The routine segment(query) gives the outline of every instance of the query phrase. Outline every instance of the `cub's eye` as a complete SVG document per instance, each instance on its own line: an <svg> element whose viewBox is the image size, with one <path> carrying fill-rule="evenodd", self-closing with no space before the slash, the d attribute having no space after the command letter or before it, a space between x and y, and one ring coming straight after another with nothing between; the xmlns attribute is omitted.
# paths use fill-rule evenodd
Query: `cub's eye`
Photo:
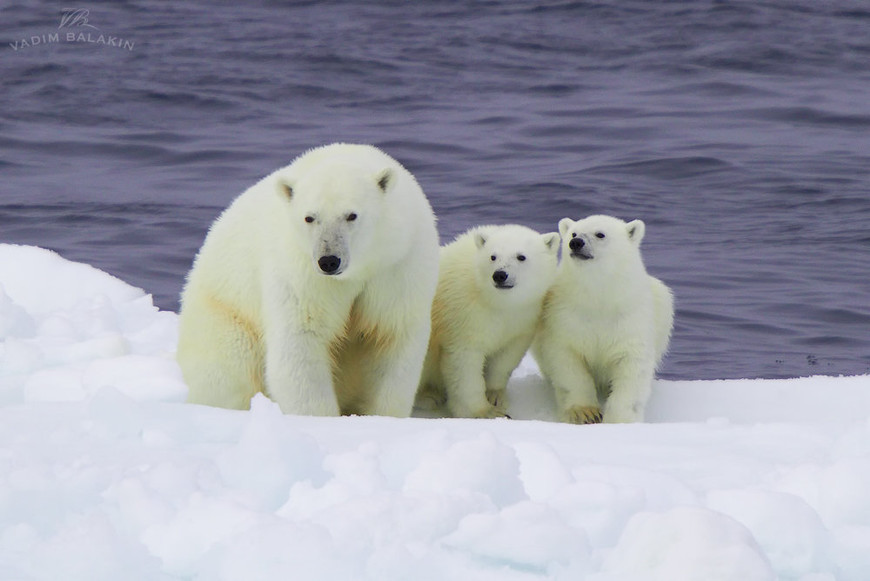
<svg viewBox="0 0 870 581"><path fill-rule="evenodd" d="M518 261L522 262L526 260L526 256L522 254L518 254L517 257Z"/></svg>
<svg viewBox="0 0 870 581"><path fill-rule="evenodd" d="M356 220L358 216L357 214L352 212L353 213L348 214L347 218L345 219L349 222L355 221Z"/></svg>
<svg viewBox="0 0 870 581"><path fill-rule="evenodd" d="M572 238L576 238L577 237L577 233L572 233Z"/></svg>
<svg viewBox="0 0 870 581"><path fill-rule="evenodd" d="M603 239L607 236L602 232L598 232L594 235L599 239Z"/></svg>
<svg viewBox="0 0 870 581"><path fill-rule="evenodd" d="M491 261L496 261L497 258L496 255L491 255Z"/></svg>
<svg viewBox="0 0 870 581"><path fill-rule="evenodd" d="M314 222L315 220L315 218L314 217L309 215L304 218L305 222L310 224Z"/></svg>

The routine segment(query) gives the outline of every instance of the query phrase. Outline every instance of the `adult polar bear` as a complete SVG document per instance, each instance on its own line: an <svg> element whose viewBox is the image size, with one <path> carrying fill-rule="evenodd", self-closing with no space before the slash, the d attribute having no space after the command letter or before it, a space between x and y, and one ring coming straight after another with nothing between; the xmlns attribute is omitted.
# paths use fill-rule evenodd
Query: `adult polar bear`
<svg viewBox="0 0 870 581"><path fill-rule="evenodd" d="M284 413L312 415L367 414L407 417L411 412L430 333L430 310L438 275L439 242L432 208L413 176L395 160L371 145L333 144L310 150L242 193L213 224L192 268L182 294L177 359L190 390L188 402L247 410L255 393L262 392L278 403Z"/></svg>

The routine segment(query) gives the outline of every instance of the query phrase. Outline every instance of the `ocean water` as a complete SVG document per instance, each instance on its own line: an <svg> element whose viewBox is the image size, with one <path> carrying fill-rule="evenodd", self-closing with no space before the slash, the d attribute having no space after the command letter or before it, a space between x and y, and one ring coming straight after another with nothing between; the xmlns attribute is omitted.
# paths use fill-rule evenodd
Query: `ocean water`
<svg viewBox="0 0 870 581"><path fill-rule="evenodd" d="M549 232L560 218L606 213L647 222L644 255L649 271L669 284L676 294L677 314L672 347L660 375L669 379L762 378L870 373L870 6L863 0L690 1L472 2L159 2L155 0L90 1L62 14L58 5L10 0L0 13L0 242L38 245L96 266L150 292L161 309L176 309L183 279L212 219L245 188L310 147L336 141L373 143L394 156L416 175L435 208L444 242L474 224L516 222Z"/></svg>

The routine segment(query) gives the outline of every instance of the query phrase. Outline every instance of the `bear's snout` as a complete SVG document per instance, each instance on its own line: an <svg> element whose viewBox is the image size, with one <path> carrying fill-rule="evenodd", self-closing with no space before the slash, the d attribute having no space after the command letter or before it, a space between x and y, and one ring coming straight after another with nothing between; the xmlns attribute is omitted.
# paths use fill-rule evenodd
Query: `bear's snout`
<svg viewBox="0 0 870 581"><path fill-rule="evenodd" d="M497 288L512 288L513 285L508 283L509 275L506 271L500 269L493 272L492 279L494 283Z"/></svg>
<svg viewBox="0 0 870 581"><path fill-rule="evenodd" d="M582 260L590 260L593 256L590 247L584 238L580 236L573 238L569 241L568 245L571 251L571 257Z"/></svg>
<svg viewBox="0 0 870 581"><path fill-rule="evenodd" d="M327 255L319 258L318 261L318 265L323 273L330 275L337 273L341 264L341 259L334 255Z"/></svg>

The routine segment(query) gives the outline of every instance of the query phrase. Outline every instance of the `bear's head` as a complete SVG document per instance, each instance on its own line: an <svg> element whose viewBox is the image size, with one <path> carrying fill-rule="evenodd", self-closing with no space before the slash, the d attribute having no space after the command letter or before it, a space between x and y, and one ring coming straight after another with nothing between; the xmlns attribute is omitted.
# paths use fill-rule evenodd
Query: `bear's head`
<svg viewBox="0 0 870 581"><path fill-rule="evenodd" d="M559 228L562 239L562 263L581 265L597 265L622 266L628 261L633 261L640 256L639 247L645 232L645 223L638 219L627 223L617 218L601 215L593 215L575 222L567 217L559 221Z"/></svg>
<svg viewBox="0 0 870 581"><path fill-rule="evenodd" d="M282 197L289 217L291 230L290 239L297 249L309 257L314 271L318 274L340 278L349 277L362 270L373 260L379 259L372 252L373 241L379 229L383 213L396 179L396 169L388 166L375 171L368 167L346 163L318 164L300 175L277 175L277 194Z"/></svg>
<svg viewBox="0 0 870 581"><path fill-rule="evenodd" d="M530 300L542 297L551 283L556 270L559 236L556 232L541 234L527 227L518 225L477 227L472 233L477 250L475 264L478 283L482 289L491 289L500 296L509 297L513 300Z"/></svg>

